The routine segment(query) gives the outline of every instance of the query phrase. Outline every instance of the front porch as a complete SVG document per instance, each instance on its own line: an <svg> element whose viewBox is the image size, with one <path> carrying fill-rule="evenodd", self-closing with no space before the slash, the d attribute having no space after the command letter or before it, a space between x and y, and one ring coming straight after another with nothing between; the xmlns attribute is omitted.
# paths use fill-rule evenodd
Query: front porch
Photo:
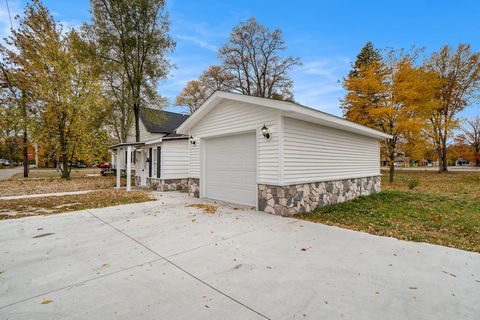
<svg viewBox="0 0 480 320"><path fill-rule="evenodd" d="M198 187L198 179L194 179L188 178L189 172L188 160L189 146L188 139L182 136L177 137L163 138L142 142L117 144L111 147L113 168L116 172L116 183L117 189L120 185L120 180L122 176L126 177L127 191L131 190L132 183L137 187L146 188L158 191L178 191L187 192L192 195L197 197L199 196Z"/></svg>

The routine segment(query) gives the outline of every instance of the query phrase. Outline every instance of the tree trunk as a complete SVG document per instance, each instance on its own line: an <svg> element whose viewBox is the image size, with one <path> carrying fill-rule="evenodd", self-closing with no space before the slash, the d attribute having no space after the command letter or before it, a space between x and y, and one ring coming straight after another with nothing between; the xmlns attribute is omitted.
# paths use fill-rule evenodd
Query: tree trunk
<svg viewBox="0 0 480 320"><path fill-rule="evenodd" d="M394 174L395 164L393 161L390 165L389 172L389 181L391 184L394 180Z"/></svg>
<svg viewBox="0 0 480 320"><path fill-rule="evenodd" d="M441 167L439 168L439 172L448 172L448 168L447 151L446 144L444 144L441 150L441 159L442 159L441 163Z"/></svg>
<svg viewBox="0 0 480 320"><path fill-rule="evenodd" d="M12 139L8 139L6 140L8 144L7 145L8 154L9 160L9 165L10 167L13 166L13 144L11 140Z"/></svg>
<svg viewBox="0 0 480 320"><path fill-rule="evenodd" d="M440 173L442 172L443 164L443 160L441 147L438 147L437 149L438 165L438 172Z"/></svg>
<svg viewBox="0 0 480 320"><path fill-rule="evenodd" d="M476 149L475 152L476 150L475 155L476 156L475 165L476 167L480 167L480 149Z"/></svg>
<svg viewBox="0 0 480 320"><path fill-rule="evenodd" d="M134 115L135 121L135 140L136 142L140 142L140 133L139 116L139 106L136 102L133 106Z"/></svg>
<svg viewBox="0 0 480 320"><path fill-rule="evenodd" d="M23 132L23 175L26 179L28 177L29 171L28 149L28 134L26 129L24 129Z"/></svg>
<svg viewBox="0 0 480 320"><path fill-rule="evenodd" d="M68 166L68 160L66 156L63 156L62 159L62 164L63 168L62 173L62 178L65 179L69 180L70 178L70 172Z"/></svg>

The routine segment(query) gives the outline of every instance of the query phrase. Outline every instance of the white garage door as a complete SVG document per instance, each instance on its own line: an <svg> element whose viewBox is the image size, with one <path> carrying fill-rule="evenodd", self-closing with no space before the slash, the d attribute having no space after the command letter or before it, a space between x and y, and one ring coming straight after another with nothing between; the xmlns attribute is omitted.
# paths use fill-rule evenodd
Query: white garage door
<svg viewBox="0 0 480 320"><path fill-rule="evenodd" d="M215 199L236 203L255 206L257 197L256 170L256 152L255 133L248 133L216 138L207 139L205 142L205 197Z"/></svg>

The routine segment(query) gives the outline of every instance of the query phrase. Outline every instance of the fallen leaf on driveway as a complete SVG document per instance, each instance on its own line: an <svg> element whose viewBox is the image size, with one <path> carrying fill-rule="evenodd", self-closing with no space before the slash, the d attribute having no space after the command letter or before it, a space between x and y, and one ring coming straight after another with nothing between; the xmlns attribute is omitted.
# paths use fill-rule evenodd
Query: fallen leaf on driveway
<svg viewBox="0 0 480 320"><path fill-rule="evenodd" d="M41 234L33 237L31 238L38 238L47 236L55 234L53 233L43 233L45 234Z"/></svg>
<svg viewBox="0 0 480 320"><path fill-rule="evenodd" d="M41 304L49 304L53 302L53 300L49 300L47 299L43 301L42 300Z"/></svg>
<svg viewBox="0 0 480 320"><path fill-rule="evenodd" d="M417 287L409 287L409 289L413 290L417 290Z"/></svg>
<svg viewBox="0 0 480 320"><path fill-rule="evenodd" d="M204 213L212 214L217 212L217 206L208 204L191 204L186 206L187 207L192 207L200 209L203 209Z"/></svg>

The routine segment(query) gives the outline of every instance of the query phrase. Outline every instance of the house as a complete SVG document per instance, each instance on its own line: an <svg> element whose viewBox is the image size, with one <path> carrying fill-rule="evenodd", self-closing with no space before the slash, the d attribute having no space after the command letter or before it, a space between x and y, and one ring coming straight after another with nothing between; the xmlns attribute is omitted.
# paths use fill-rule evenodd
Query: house
<svg viewBox="0 0 480 320"><path fill-rule="evenodd" d="M117 172L117 187L120 187L120 176L123 171L127 177L127 190L130 189L132 174L136 186L147 187L161 191L178 190L187 190L187 180L189 176L189 137L175 133L175 129L181 125L188 117L187 115L153 109L141 108L139 113L140 141L135 142L135 124L131 125L127 137L127 141L110 147L112 154L112 163Z"/></svg>
<svg viewBox="0 0 480 320"><path fill-rule="evenodd" d="M128 187L129 172L134 168L135 185L164 191L171 190L186 190L195 197L208 198L255 207L261 211L286 216L308 211L315 208L352 199L358 196L372 194L380 191L380 141L392 137L387 134L329 114L293 103L232 93L218 91L213 94L190 117L168 112L163 120L153 120L142 111L140 115L141 142L135 142L133 125L128 141L111 147L114 152L117 169L117 186L119 187L120 171L126 170Z"/></svg>
<svg viewBox="0 0 480 320"><path fill-rule="evenodd" d="M266 212L286 216L311 210L318 207L351 199L361 195L373 194L380 190L380 141L392 137L387 134L329 114L293 103L232 93L217 91L177 129L176 133L190 137L188 152L188 191L198 196L251 206Z"/></svg>

